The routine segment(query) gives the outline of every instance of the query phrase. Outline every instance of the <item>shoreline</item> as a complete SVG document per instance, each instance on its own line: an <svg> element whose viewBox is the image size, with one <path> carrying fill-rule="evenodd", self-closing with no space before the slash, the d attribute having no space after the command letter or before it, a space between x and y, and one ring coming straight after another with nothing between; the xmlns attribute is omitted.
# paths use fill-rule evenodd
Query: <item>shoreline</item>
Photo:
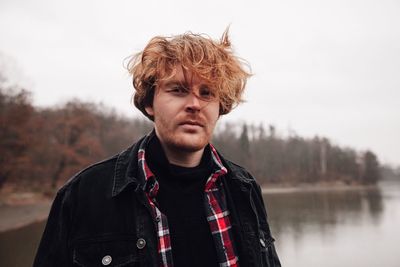
<svg viewBox="0 0 400 267"><path fill-rule="evenodd" d="M0 196L0 234L6 232L19 229L27 226L31 224L43 221L47 219L50 209L52 201L52 198L45 197L43 194L27 192L15 193L6 193L2 192Z"/></svg>
<svg viewBox="0 0 400 267"><path fill-rule="evenodd" d="M50 201L48 204L44 203L20 206L0 206L0 215L2 218L0 224L0 234L3 233L19 229L35 223L43 222L47 219L51 204Z"/></svg>
<svg viewBox="0 0 400 267"><path fill-rule="evenodd" d="M287 185L262 185L261 188L263 194L283 194L290 193L313 192L320 192L322 191L326 192L333 191L354 191L370 189L374 189L379 187L379 185L367 185L355 184L351 185L340 183L321 183L317 184L309 184Z"/></svg>

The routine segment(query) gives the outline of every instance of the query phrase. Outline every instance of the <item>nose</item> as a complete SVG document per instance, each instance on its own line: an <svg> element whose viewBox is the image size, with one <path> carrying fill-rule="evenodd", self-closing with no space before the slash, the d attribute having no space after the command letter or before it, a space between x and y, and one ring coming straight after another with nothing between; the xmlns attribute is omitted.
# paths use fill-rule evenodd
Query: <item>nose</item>
<svg viewBox="0 0 400 267"><path fill-rule="evenodd" d="M201 104L202 104L200 99L194 94L196 93L191 92L187 97L185 109L187 112L194 113L200 111L202 107Z"/></svg>

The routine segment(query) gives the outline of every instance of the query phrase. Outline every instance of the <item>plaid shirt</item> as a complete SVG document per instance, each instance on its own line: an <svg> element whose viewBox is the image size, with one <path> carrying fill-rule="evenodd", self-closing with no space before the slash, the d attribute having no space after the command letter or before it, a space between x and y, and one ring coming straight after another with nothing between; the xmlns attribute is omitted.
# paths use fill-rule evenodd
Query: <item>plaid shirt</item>
<svg viewBox="0 0 400 267"><path fill-rule="evenodd" d="M221 176L226 174L227 170L223 165L214 147L210 143L212 158L215 167L214 171L207 180L204 191L205 197L205 207L207 218L213 238L217 254L217 258L220 266L229 267L239 267L238 259L233 242L233 238L229 216L224 191L222 187L218 186L217 182ZM173 267L172 249L167 217L159 210L156 200L156 197L159 189L159 185L155 176L148 166L145 159L145 149L150 138L147 136L140 145L138 153L138 163L146 181L144 188L152 211L157 223L158 245L158 251L160 258L160 266L165 267Z"/></svg>

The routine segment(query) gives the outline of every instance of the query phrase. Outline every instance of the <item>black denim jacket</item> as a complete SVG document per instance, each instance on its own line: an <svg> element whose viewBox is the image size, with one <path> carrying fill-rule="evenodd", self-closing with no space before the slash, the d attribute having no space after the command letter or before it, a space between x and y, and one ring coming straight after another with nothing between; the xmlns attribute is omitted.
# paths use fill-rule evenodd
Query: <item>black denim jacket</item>
<svg viewBox="0 0 400 267"><path fill-rule="evenodd" d="M159 267L159 260L157 249L157 237L155 223L143 190L144 181L136 179L137 167L137 153L139 141L135 145L116 156L87 168L76 175L64 186L58 192L52 206L45 230L40 243L33 266L140 266ZM274 240L271 235L260 188L253 178L245 169L226 160L221 157L224 165L228 169L228 173L221 180L227 196L228 207L230 211L235 243L239 252L239 266L281 266L273 244ZM196 266L196 263L188 263L188 266Z"/></svg>

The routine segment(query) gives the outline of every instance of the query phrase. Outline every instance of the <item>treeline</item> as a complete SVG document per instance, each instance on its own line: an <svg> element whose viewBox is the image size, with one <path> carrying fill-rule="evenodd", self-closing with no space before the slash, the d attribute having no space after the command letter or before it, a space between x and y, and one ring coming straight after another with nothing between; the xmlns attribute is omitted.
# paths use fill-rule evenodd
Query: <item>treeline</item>
<svg viewBox="0 0 400 267"><path fill-rule="evenodd" d="M395 167L388 165L383 165L382 167L381 165L380 171L382 180L398 182L400 182L400 166L396 167Z"/></svg>
<svg viewBox="0 0 400 267"><path fill-rule="evenodd" d="M293 185L301 183L330 183L339 181L348 184L374 184L381 178L380 167L377 157L372 151L358 152L350 148L343 148L333 144L326 138L317 137L308 139L292 134L287 138L277 135L275 127L270 125L267 131L262 124L258 126L244 124L240 125L235 124L225 124L223 129L219 129L214 138L214 143L227 155L234 161L244 166L252 172L262 184L271 183L289 184Z"/></svg>
<svg viewBox="0 0 400 267"><path fill-rule="evenodd" d="M7 184L16 188L26 187L35 190L52 190L63 184L65 180L84 167L92 163L113 155L124 149L135 140L151 129L151 124L143 119L128 119L118 115L112 110L97 104L72 100L61 106L41 109L33 107L29 92L18 89L0 89L0 188Z"/></svg>
<svg viewBox="0 0 400 267"><path fill-rule="evenodd" d="M4 88L0 88L0 189L6 185L17 188L28 188L32 190L53 191L80 169L97 161L111 156L127 147L144 134L151 130L152 124L146 119L133 119L117 115L113 110L98 104L72 100L59 107L39 108L33 106L29 92L18 88ZM248 168L261 183L284 183L289 184L340 181L351 183L374 184L380 177L378 159L371 150L361 154L349 148L341 148L332 144L325 138L306 139L296 136L285 138L279 136L271 125L267 131L263 126L224 124L218 128L213 142L219 150L229 158Z"/></svg>

